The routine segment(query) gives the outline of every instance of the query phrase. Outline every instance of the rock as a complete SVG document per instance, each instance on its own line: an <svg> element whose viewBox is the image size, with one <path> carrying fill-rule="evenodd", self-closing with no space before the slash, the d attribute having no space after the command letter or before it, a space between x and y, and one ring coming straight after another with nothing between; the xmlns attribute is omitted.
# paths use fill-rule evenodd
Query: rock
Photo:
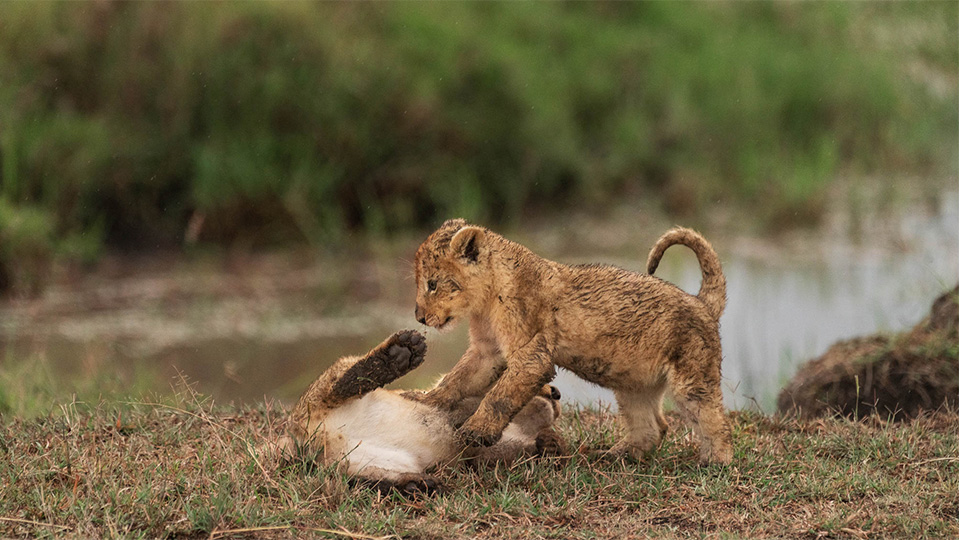
<svg viewBox="0 0 960 540"><path fill-rule="evenodd" d="M929 315L910 331L891 336L880 334L841 341L830 347L825 354L805 364L778 396L778 411L782 414L796 414L803 417L812 417L838 414L854 418L876 414L897 420L909 419L926 410L933 410L945 406L956 409L958 401L958 321L960 317L957 287L935 299Z"/></svg>

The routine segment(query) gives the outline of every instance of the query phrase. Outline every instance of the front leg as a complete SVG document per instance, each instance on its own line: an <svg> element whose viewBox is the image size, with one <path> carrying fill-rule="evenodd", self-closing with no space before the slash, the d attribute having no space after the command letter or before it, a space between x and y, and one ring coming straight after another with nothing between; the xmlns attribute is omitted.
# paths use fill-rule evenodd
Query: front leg
<svg viewBox="0 0 960 540"><path fill-rule="evenodd" d="M490 446L498 441L504 429L511 420L555 375L555 371L546 338L541 334L537 334L534 338L507 358L507 369L484 397L477 411L460 429L458 434L463 442L471 446Z"/></svg>
<svg viewBox="0 0 960 540"><path fill-rule="evenodd" d="M421 400L427 404L446 411L454 410L463 399L482 396L497 380L503 373L506 366L505 361L499 351L472 341L468 349L452 370L443 377L437 386L425 394Z"/></svg>

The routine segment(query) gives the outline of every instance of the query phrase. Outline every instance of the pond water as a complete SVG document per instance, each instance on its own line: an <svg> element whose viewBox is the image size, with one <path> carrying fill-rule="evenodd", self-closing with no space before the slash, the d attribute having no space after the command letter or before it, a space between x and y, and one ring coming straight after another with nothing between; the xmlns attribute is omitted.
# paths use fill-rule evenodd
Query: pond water
<svg viewBox="0 0 960 540"><path fill-rule="evenodd" d="M341 355L362 353L398 329L415 327L426 333L429 349L424 366L393 384L398 387L425 387L454 364L468 343L465 324L445 334L423 329L413 320L413 286L410 263L418 239L409 239L384 254L342 258L276 256L225 263L139 265L136 269L108 270L57 284L39 300L6 303L0 309L1 362L7 367L28 360L38 361L66 381L108 371L133 384L162 391L181 376L218 402L274 399L291 403L328 364ZM728 304L721 321L725 401L730 408L756 407L772 413L777 392L803 362L823 353L835 341L859 335L906 329L925 316L935 296L956 284L958 276L958 196L955 187L939 196L903 201L887 211L850 218L847 212L836 212L820 230L768 238L743 233L705 232L721 256L728 284ZM641 272L648 248L668 225L635 209L618 209L607 216L507 234L542 255L562 262L606 262ZM700 284L700 271L693 253L680 245L667 251L657 275L695 294ZM613 394L562 370L555 381L567 401L588 405L613 406Z"/></svg>

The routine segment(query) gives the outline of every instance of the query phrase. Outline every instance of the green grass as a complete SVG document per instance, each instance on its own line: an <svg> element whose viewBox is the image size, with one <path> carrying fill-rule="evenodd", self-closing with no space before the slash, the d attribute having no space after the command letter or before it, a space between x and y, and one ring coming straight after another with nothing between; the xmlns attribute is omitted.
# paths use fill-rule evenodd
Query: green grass
<svg viewBox="0 0 960 540"><path fill-rule="evenodd" d="M32 419L60 409L56 404L64 401L64 396L70 396L73 401L89 402L116 401L147 393L166 390L168 394L171 387L166 383L160 383L161 379L145 362L131 362L108 369L99 364L85 365L89 359L77 360L76 365L55 365L47 359L46 354L32 354L18 361L16 353L7 352L0 363L0 418Z"/></svg>
<svg viewBox="0 0 960 540"><path fill-rule="evenodd" d="M274 406L220 408L187 389L159 403L144 399L94 403L72 402L29 420L5 415L0 440L0 535L66 537L202 537L589 538L644 536L699 538L706 536L743 537L952 537L957 535L958 448L956 412L940 413L899 425L874 418L860 423L833 419L801 421L734 412L735 463L730 467L697 467L697 449L674 417L670 434L654 457L644 464L588 458L589 450L608 447L615 438L615 417L602 412L566 408L560 427L571 446L569 459L529 460L509 467L475 470L462 466L438 472L446 491L433 497L408 500L350 486L344 475L306 459L283 466L257 458L256 447L279 432L283 412Z"/></svg>
<svg viewBox="0 0 960 540"><path fill-rule="evenodd" d="M956 172L957 36L955 2L923 2L893 5L845 3L706 3L672 2L542 4L413 3L379 4L285 2L281 3L84 4L33 2L0 4L0 173L0 223L18 216L36 226L15 228L17 239L0 226L0 278L24 251L50 258L95 258L101 245L139 249L182 245L195 237L210 243L253 245L290 240L334 247L355 229L374 234L431 225L454 214L489 223L514 220L533 211L581 206L598 207L625 194L658 200L673 213L695 213L717 203L742 204L766 224L785 226L817 220L830 183L843 174Z"/></svg>

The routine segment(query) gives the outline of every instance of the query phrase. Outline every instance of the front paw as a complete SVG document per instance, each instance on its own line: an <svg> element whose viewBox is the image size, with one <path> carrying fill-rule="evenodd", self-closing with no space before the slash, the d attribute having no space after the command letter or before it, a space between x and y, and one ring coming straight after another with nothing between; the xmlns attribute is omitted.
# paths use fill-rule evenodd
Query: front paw
<svg viewBox="0 0 960 540"><path fill-rule="evenodd" d="M434 389L423 394L419 401L429 406L446 411L452 409L453 405L455 402L448 393Z"/></svg>
<svg viewBox="0 0 960 540"><path fill-rule="evenodd" d="M465 424L458 430L457 434L459 439L462 444L468 447L488 447L498 443L502 433L485 431L474 429Z"/></svg>

